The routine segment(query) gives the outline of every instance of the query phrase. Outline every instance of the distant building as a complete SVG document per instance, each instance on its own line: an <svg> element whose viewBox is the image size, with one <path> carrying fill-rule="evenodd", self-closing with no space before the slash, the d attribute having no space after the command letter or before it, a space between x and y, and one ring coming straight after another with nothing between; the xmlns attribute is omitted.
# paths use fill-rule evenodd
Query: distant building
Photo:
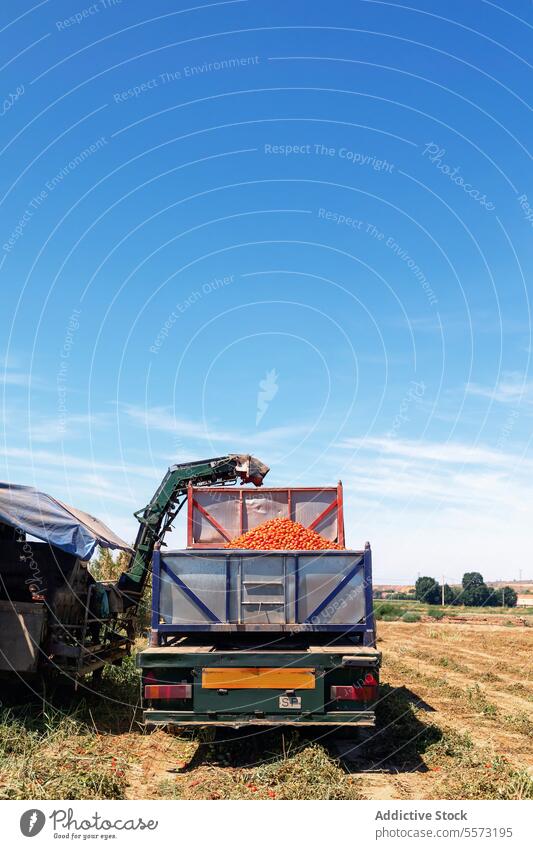
<svg viewBox="0 0 533 849"><path fill-rule="evenodd" d="M518 595L517 600L517 606L533 607L533 595Z"/></svg>

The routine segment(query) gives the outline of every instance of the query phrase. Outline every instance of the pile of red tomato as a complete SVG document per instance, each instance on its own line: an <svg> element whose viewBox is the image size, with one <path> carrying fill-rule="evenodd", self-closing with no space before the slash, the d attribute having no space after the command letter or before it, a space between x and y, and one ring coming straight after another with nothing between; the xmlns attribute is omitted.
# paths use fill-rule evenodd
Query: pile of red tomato
<svg viewBox="0 0 533 849"><path fill-rule="evenodd" d="M342 550L342 546L323 537L314 531L306 528L301 524L286 518L274 518L263 523L226 544L224 548L239 549L268 550Z"/></svg>

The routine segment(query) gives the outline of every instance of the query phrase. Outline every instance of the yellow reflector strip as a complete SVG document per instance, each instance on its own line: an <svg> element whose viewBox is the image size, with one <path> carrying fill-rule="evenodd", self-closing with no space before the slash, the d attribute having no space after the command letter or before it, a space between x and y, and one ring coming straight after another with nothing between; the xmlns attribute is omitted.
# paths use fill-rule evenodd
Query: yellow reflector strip
<svg viewBox="0 0 533 849"><path fill-rule="evenodd" d="M259 668L255 667L241 668L218 668L202 668L202 688L208 689L315 689L315 677L313 668Z"/></svg>

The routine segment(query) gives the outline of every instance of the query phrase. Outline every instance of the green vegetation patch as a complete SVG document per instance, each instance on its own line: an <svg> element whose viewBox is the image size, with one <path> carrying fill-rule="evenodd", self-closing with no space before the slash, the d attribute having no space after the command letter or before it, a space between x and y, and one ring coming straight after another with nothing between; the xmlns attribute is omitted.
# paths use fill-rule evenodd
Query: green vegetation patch
<svg viewBox="0 0 533 849"><path fill-rule="evenodd" d="M418 622L421 620L421 616L417 613L409 611L406 611L401 618L403 622L412 623Z"/></svg>
<svg viewBox="0 0 533 849"><path fill-rule="evenodd" d="M396 603L385 602L387 603L379 603L374 606L374 614L376 619L386 621L395 621L399 619L407 612L405 608Z"/></svg>

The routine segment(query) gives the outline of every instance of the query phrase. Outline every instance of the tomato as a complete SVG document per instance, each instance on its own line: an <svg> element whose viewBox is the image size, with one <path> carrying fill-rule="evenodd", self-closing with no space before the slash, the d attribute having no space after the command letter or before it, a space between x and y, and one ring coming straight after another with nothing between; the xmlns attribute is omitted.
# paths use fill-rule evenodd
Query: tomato
<svg viewBox="0 0 533 849"><path fill-rule="evenodd" d="M257 550L312 550L343 549L339 544L330 541L299 523L286 518L278 517L267 521L234 539L227 543L226 548L237 548Z"/></svg>

